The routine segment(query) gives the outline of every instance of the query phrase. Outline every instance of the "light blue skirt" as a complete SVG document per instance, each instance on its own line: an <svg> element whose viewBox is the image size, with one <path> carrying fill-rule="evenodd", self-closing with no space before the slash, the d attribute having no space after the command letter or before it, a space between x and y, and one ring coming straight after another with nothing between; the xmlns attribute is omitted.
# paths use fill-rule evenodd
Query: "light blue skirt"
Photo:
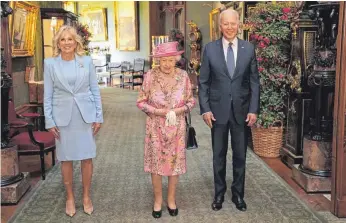
<svg viewBox="0 0 346 223"><path fill-rule="evenodd" d="M60 161L66 161L83 160L92 158L96 157L96 148L95 139L93 135L92 125L85 122L75 102L74 102L72 110L72 114L71 119L69 125L65 126L58 126L60 133L60 140L56 140L56 149L57 159Z"/></svg>

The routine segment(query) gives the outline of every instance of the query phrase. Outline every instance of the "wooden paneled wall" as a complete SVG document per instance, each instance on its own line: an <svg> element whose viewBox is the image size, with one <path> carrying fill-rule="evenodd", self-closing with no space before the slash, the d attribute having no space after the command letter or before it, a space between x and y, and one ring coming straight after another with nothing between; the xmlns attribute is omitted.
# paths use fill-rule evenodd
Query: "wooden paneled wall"
<svg viewBox="0 0 346 223"><path fill-rule="evenodd" d="M337 65L336 76L335 95L334 118L333 144L332 159L332 188L331 197L332 199L331 212L338 217L346 217L346 12L345 1L340 1L338 33L337 40Z"/></svg>

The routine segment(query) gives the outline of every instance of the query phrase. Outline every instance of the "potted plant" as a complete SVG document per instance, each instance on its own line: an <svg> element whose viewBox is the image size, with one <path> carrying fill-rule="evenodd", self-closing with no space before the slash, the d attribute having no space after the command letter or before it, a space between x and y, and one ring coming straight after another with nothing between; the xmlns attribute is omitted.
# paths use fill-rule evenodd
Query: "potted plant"
<svg viewBox="0 0 346 223"><path fill-rule="evenodd" d="M289 92L288 88L289 84L288 78L285 74L289 63L290 53L290 24L291 20L295 14L295 9L288 2L261 2L252 8L246 20L243 28L249 32L249 39L256 47L256 53L258 64L258 69L260 76L260 108L261 110L256 123L251 129L254 152L260 156L267 157L279 157L279 151L282 146L283 132L283 125L285 118L285 101Z"/></svg>
<svg viewBox="0 0 346 223"><path fill-rule="evenodd" d="M90 42L90 39L92 36L91 32L89 31L89 27L86 25L81 24L83 23L77 22L75 27L77 31L77 32L83 39L83 44L85 48L86 55L90 55L90 51L88 46Z"/></svg>

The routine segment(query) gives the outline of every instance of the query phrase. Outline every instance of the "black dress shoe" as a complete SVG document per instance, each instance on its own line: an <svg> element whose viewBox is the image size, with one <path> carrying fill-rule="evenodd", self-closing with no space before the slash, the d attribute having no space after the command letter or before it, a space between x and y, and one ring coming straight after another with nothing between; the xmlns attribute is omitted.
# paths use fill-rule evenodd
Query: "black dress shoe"
<svg viewBox="0 0 346 223"><path fill-rule="evenodd" d="M158 211L155 211L153 208L152 216L155 218L160 218L162 215L162 210Z"/></svg>
<svg viewBox="0 0 346 223"><path fill-rule="evenodd" d="M247 206L244 200L241 198L237 196L232 196L232 201L235 205L237 209L241 211L245 211L247 210Z"/></svg>
<svg viewBox="0 0 346 223"><path fill-rule="evenodd" d="M174 209L171 209L167 206L168 211L171 216L177 216L178 214L178 208Z"/></svg>
<svg viewBox="0 0 346 223"><path fill-rule="evenodd" d="M222 209L222 204L224 201L224 197L216 197L218 198L214 198L214 200L211 206L212 206L212 210L217 211L221 209Z"/></svg>

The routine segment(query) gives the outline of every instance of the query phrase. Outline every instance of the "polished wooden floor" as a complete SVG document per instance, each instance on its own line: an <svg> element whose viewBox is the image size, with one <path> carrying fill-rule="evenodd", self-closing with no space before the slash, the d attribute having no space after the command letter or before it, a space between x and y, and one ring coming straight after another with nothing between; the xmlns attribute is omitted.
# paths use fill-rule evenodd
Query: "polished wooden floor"
<svg viewBox="0 0 346 223"><path fill-rule="evenodd" d="M292 174L291 170L284 164L283 164L279 158L262 158L267 164L271 168L284 180L295 190L300 198L309 206L313 209L317 211L329 211L330 207L330 201L322 194L307 194L292 178ZM1 206L1 222L6 223L11 217L15 212L17 208L25 202L28 198L29 190L26 194L17 205L7 206ZM32 174L31 181L31 191L40 179L40 173Z"/></svg>

